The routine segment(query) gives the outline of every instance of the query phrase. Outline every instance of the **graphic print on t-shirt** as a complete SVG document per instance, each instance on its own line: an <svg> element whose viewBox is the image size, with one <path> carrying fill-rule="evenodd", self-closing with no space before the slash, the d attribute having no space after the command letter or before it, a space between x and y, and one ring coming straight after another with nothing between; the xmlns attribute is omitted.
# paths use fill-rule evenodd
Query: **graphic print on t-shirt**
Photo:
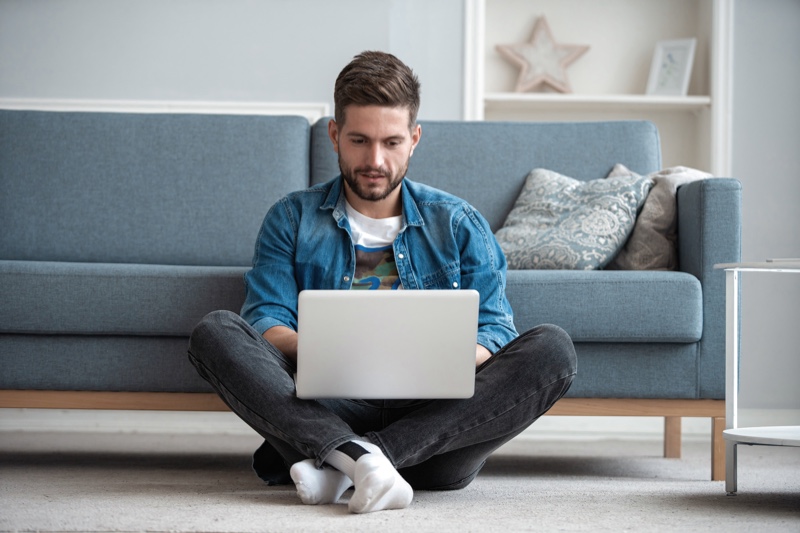
<svg viewBox="0 0 800 533"><path fill-rule="evenodd" d="M399 288L401 283L395 261L392 245L376 248L369 248L359 245L355 245L356 265L354 280L351 289L356 290L395 290Z"/></svg>

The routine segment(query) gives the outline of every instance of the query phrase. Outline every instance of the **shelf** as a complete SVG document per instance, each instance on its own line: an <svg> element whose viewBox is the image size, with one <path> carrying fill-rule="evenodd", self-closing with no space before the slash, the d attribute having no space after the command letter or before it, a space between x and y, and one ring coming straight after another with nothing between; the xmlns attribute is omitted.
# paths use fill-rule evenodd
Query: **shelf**
<svg viewBox="0 0 800 533"><path fill-rule="evenodd" d="M713 268L717 269L732 270L742 272L752 271L771 272L779 272L800 273L800 259L776 259L765 262L739 263L715 264Z"/></svg>
<svg viewBox="0 0 800 533"><path fill-rule="evenodd" d="M484 99L484 103L486 111L598 111L645 111L649 112L668 111L683 111L698 112L711 108L711 96L668 97L644 95L593 95L546 93L486 93Z"/></svg>
<svg viewBox="0 0 800 533"><path fill-rule="evenodd" d="M800 446L800 426L774 426L772 427L756 427L729 429L723 432L723 439L742 444L762 445L785 446Z"/></svg>

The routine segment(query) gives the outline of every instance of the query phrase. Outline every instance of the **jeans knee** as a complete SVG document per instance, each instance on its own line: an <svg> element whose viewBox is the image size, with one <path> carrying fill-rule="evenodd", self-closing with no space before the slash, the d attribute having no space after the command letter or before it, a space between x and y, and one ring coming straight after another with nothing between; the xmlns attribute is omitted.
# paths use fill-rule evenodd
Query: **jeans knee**
<svg viewBox="0 0 800 533"><path fill-rule="evenodd" d="M202 318L195 327L191 335L193 337L204 337L208 335L213 335L219 330L227 327L236 322L239 317L237 314L226 310L217 310L209 313Z"/></svg>
<svg viewBox="0 0 800 533"><path fill-rule="evenodd" d="M239 315L234 312L226 310L216 310L209 313L204 317L201 320L199 324L207 324L217 326L221 325L224 326L233 323L237 323L240 319Z"/></svg>
<svg viewBox="0 0 800 533"><path fill-rule="evenodd" d="M577 374L577 357L572 339L566 331L558 326L550 324L545 324L534 328L541 343L543 348L540 353L548 358L550 365L554 370L558 369L558 374L565 377Z"/></svg>
<svg viewBox="0 0 800 533"><path fill-rule="evenodd" d="M201 358L208 353L214 353L216 350L208 350L207 348L214 345L221 336L223 331L236 323L239 318L238 314L225 310L213 311L204 316L195 327L190 335L189 344L189 352L196 358Z"/></svg>

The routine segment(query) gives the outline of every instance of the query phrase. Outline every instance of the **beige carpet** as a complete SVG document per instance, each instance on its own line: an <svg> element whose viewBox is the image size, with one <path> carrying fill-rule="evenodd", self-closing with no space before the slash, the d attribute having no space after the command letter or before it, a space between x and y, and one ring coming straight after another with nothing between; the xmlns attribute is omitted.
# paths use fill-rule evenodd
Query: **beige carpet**
<svg viewBox="0 0 800 533"><path fill-rule="evenodd" d="M305 531L454 532L523 531L800 531L800 448L740 447L739 494L727 497L723 483L708 481L709 442L685 442L683 460L660 459L661 443L654 441L555 441L529 438L517 439L495 454L475 482L461 492L418 492L409 509L355 516L347 513L346 505L302 506L292 487L267 487L250 472L249 455L259 439L243 436L148 435L2 432L0 436L0 531L202 531L206 532Z"/></svg>

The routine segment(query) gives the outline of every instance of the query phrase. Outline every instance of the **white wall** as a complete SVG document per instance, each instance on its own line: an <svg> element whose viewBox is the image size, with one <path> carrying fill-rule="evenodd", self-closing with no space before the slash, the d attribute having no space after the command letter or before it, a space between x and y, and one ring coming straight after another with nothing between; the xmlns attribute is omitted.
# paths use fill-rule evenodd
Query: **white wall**
<svg viewBox="0 0 800 533"><path fill-rule="evenodd" d="M423 83L423 101L419 117L431 119L458 119L461 113L463 10L460 0L387 0L381 1L359 0L36 0L1 0L0 5L0 97L95 99L284 102L326 102L333 111L332 90L337 73L354 55L368 48L392 52L413 67Z"/></svg>
<svg viewBox="0 0 800 533"><path fill-rule="evenodd" d="M800 46L800 0L736 0L734 11L733 173L743 184L743 260L762 261L771 257L800 257L800 116L800 62L796 59ZM800 387L796 384L800 375L800 274L744 274L742 286L742 357L740 386L742 407L778 409L800 409Z"/></svg>

